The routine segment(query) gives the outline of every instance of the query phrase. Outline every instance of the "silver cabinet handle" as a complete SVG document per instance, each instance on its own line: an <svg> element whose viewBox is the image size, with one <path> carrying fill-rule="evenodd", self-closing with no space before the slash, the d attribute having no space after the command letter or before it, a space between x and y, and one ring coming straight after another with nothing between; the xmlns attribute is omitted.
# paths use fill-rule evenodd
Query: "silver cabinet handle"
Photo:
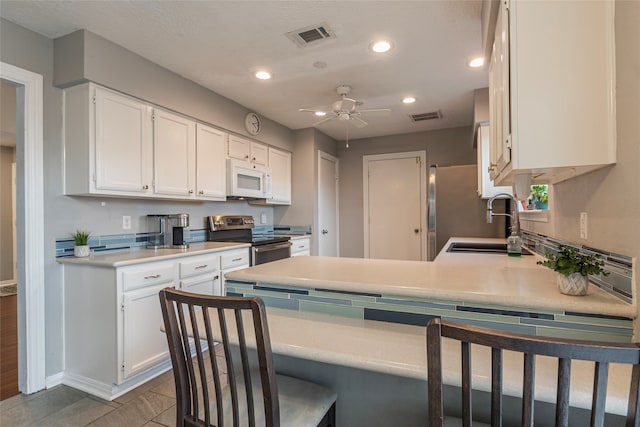
<svg viewBox="0 0 640 427"><path fill-rule="evenodd" d="M324 229L322 230L322 234L328 234L328 230Z"/></svg>
<svg viewBox="0 0 640 427"><path fill-rule="evenodd" d="M213 278L213 280L216 280L220 278L220 276L219 275L215 275Z"/></svg>
<svg viewBox="0 0 640 427"><path fill-rule="evenodd" d="M200 195L204 195L204 191L202 190L201 190L197 193Z"/></svg>
<svg viewBox="0 0 640 427"><path fill-rule="evenodd" d="M156 279L161 277L160 273L155 275L146 276L143 278L147 280L150 279Z"/></svg>
<svg viewBox="0 0 640 427"><path fill-rule="evenodd" d="M240 261L243 259L241 258L236 258L231 260L233 261L231 262L235 262Z"/></svg>
<svg viewBox="0 0 640 427"><path fill-rule="evenodd" d="M195 268L196 270L199 269L205 268L209 265L207 264L203 264L205 265L196 266Z"/></svg>
<svg viewBox="0 0 640 427"><path fill-rule="evenodd" d="M193 191L192 189L188 191L189 194L193 194L194 193L194 189Z"/></svg>
<svg viewBox="0 0 640 427"><path fill-rule="evenodd" d="M147 185L143 185L142 188L144 190L148 190L149 188L149 186Z"/></svg>

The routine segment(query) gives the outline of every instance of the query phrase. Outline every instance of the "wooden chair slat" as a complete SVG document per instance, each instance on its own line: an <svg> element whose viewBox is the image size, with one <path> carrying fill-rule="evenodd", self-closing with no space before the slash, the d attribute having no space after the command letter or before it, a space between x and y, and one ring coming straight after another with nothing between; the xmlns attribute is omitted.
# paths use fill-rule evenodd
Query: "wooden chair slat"
<svg viewBox="0 0 640 427"><path fill-rule="evenodd" d="M558 362L557 392L556 421L556 426L567 426L569 417L569 401L571 364L571 360L566 358L561 358Z"/></svg>
<svg viewBox="0 0 640 427"><path fill-rule="evenodd" d="M502 390L502 350L498 348L492 348L492 366L491 407L491 423L492 427L502 427L502 411L503 407Z"/></svg>
<svg viewBox="0 0 640 427"><path fill-rule="evenodd" d="M592 427L604 427L605 406L609 364L604 362L596 362L595 365L594 380L593 397L592 401L591 422L590 421Z"/></svg>
<svg viewBox="0 0 640 427"><path fill-rule="evenodd" d="M534 427L534 406L535 384L535 355L528 353L524 354L523 375L523 391L522 414L522 426Z"/></svg>
<svg viewBox="0 0 640 427"><path fill-rule="evenodd" d="M471 427L472 423L472 384L471 377L472 373L471 368L471 353L470 344L466 342L461 342L462 362L462 409L463 427Z"/></svg>
<svg viewBox="0 0 640 427"><path fill-rule="evenodd" d="M442 381L441 336L440 327L440 323L436 322L427 324L427 353L428 395L429 427L443 427L443 404Z"/></svg>
<svg viewBox="0 0 640 427"><path fill-rule="evenodd" d="M636 427L640 421L640 364L634 364L632 371L632 376L630 388L628 410L626 423L626 427Z"/></svg>

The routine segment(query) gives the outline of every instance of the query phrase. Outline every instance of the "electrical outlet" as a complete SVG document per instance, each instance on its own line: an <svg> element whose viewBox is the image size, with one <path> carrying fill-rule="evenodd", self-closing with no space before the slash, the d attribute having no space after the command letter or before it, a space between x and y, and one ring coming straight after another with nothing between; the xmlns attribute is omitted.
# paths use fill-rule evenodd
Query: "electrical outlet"
<svg viewBox="0 0 640 427"><path fill-rule="evenodd" d="M131 216L123 216L122 219L122 227L124 230L128 230L131 229Z"/></svg>
<svg viewBox="0 0 640 427"><path fill-rule="evenodd" d="M586 240L588 235L588 217L587 212L581 212L580 215L580 238Z"/></svg>
<svg viewBox="0 0 640 427"><path fill-rule="evenodd" d="M266 224L267 222L267 214L263 212L263 213L260 214L260 223L262 224Z"/></svg>

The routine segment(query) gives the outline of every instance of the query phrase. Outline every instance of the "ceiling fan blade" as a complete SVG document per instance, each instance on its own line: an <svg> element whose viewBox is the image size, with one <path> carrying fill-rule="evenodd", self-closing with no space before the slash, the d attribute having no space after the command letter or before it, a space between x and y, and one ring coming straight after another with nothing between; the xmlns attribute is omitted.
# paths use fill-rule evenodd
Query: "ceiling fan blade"
<svg viewBox="0 0 640 427"><path fill-rule="evenodd" d="M312 124L312 127L314 127L321 124L325 123L335 118L335 116L330 116Z"/></svg>
<svg viewBox="0 0 640 427"><path fill-rule="evenodd" d="M375 114L386 115L390 113L392 111L389 109L364 109L362 110L358 110L359 113L368 114Z"/></svg>
<svg viewBox="0 0 640 427"><path fill-rule="evenodd" d="M358 128L362 128L368 125L368 123L360 118L352 115L350 120L353 125Z"/></svg>

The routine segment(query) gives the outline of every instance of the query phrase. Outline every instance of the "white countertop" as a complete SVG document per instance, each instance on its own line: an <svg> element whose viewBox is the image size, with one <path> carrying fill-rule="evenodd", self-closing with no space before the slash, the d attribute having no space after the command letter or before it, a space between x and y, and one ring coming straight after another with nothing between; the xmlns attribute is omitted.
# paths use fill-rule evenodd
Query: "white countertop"
<svg viewBox="0 0 640 427"><path fill-rule="evenodd" d="M60 257L56 259L58 263L69 264L89 265L100 267L118 267L130 265L176 258L180 257L212 253L227 250L242 248L249 248L251 244L245 243L217 242L202 242L198 243L191 243L187 249L146 249L122 250L110 252L100 252L94 253L88 257L77 258L75 257Z"/></svg>
<svg viewBox="0 0 640 427"><path fill-rule="evenodd" d="M228 273L226 277L230 279L361 292L383 293L389 295L464 301L543 309L552 309L621 316L634 318L638 315L635 306L624 302L604 292L594 285L590 286L588 294L580 297L563 295L557 289L555 272L535 263L542 258L536 255L514 258L504 255L453 253L441 252L434 262L324 257L293 257ZM482 240L486 241L491 239L467 239L462 241Z"/></svg>
<svg viewBox="0 0 640 427"><path fill-rule="evenodd" d="M267 307L269 333L273 353L302 359L422 380L427 380L426 351L426 328L417 326L342 317ZM631 367L612 364L609 373L609 387L607 391L607 412L625 415ZM593 364L574 360L571 371L571 389L570 398L572 406L590 409L593 380ZM536 360L536 400L555 403L557 360L548 357L538 356ZM522 392L523 364L521 355L505 352L503 356L504 376L503 390L505 394L520 397ZM489 349L473 345L473 388L487 392L491 390L491 353ZM460 344L446 338L443 342L443 381L447 384L460 386L461 382L460 367ZM231 340L236 342L234 328L230 327Z"/></svg>

